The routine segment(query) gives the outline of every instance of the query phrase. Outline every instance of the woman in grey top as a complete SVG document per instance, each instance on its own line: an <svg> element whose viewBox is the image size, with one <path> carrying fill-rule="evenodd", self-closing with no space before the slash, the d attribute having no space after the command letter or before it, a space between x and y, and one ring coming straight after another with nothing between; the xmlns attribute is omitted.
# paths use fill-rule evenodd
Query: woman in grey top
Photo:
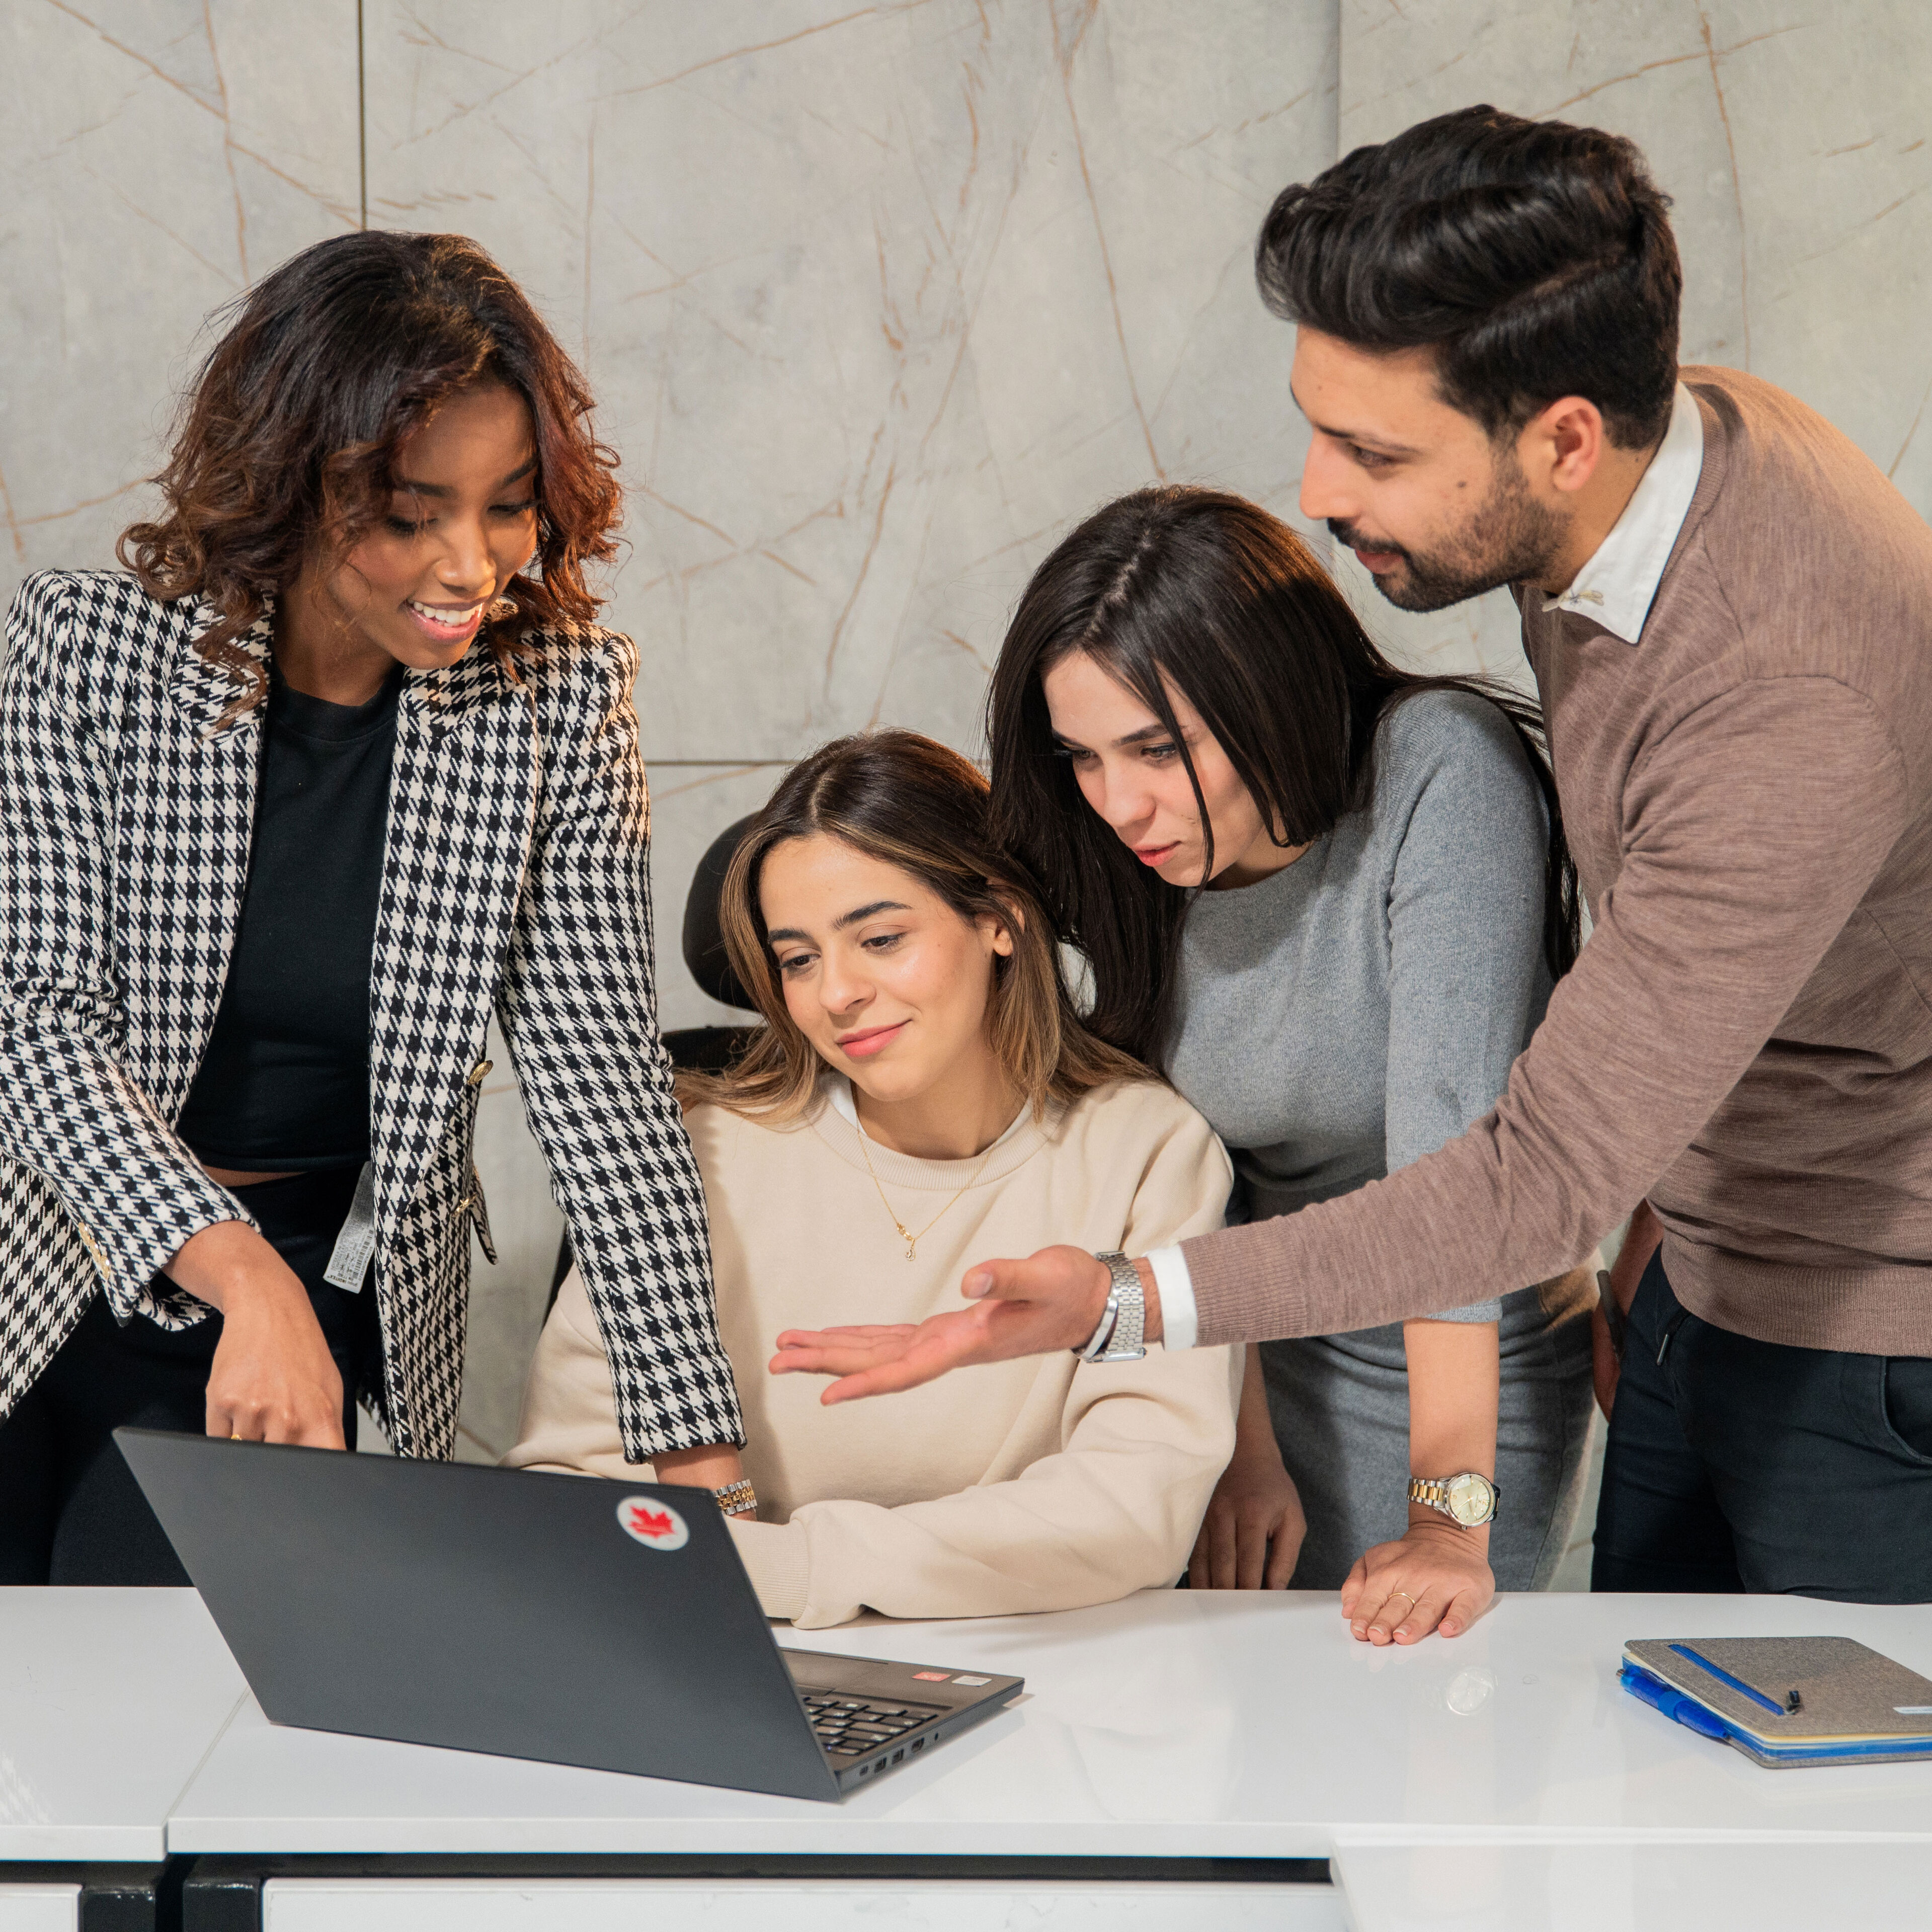
<svg viewBox="0 0 1932 1932"><path fill-rule="evenodd" d="M1489 1112L1576 946L1575 889L1532 709L1478 680L1411 676L1386 662L1301 540L1258 506L1216 492L1167 488L1137 493L1097 512L1046 560L1023 595L997 664L988 710L994 791L1006 844L1029 865L1094 974L1094 1030L1166 1071L1229 1144L1238 1175L1230 1220L1271 1216L1355 1189L1437 1148ZM1196 1586L1340 1588L1356 1635L1376 1642L1460 1633L1502 1588L1546 1588L1577 1512L1589 1418L1592 1257L1561 1279L1418 1322L1250 1350L1238 1448L1202 1529L1190 1575Z"/></svg>

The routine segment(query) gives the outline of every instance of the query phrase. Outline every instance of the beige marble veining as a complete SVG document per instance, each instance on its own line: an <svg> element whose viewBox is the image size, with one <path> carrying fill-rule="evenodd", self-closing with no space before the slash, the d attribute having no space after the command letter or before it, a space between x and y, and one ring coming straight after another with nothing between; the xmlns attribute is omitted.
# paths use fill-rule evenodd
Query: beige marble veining
<svg viewBox="0 0 1932 1932"><path fill-rule="evenodd" d="M0 605L32 569L109 565L118 531L146 506L140 483L161 461L176 392L209 344L203 320L261 273L307 242L358 225L359 195L355 0L304 0L300 6L205 0L16 0L0 10L0 179L7 185L0 260Z"/></svg>
<svg viewBox="0 0 1932 1932"><path fill-rule="evenodd" d="M833 734L889 718L970 745L1004 617L1028 571L1073 518L1109 496L1159 477L1210 477L1289 506L1299 456L1284 386L1286 338L1255 301L1249 268L1255 226L1276 184L1332 150L1332 9L1322 0L1227 0L1214 8L945 0L856 9L824 0L706 7L570 0L541 14L373 0L366 11L371 220L467 228L526 284L588 368L629 486L630 546L610 610L644 650L640 709L652 757L790 758Z"/></svg>
<svg viewBox="0 0 1932 1932"><path fill-rule="evenodd" d="M1669 195L1686 276L1682 358L1745 368L1793 392L1847 432L1924 514L1932 513L1932 8L1921 0L1845 0L1829 6L1774 0L1500 0L1477 9L1457 0L1341 0L1340 150L1388 137L1426 116L1484 100L1514 112L1600 126L1635 140ZM1446 668L1479 665L1525 676L1510 602L1498 592L1474 606L1418 618L1380 608L1379 632L1404 655ZM1339 566L1372 608L1379 602L1347 557Z"/></svg>

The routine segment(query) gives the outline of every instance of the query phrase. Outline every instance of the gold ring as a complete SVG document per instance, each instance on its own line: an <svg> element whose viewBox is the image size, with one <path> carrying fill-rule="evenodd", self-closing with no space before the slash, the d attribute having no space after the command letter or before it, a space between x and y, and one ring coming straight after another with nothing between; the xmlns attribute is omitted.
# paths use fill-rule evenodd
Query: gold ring
<svg viewBox="0 0 1932 1932"><path fill-rule="evenodd" d="M232 1430L230 1440L238 1441L242 1439L239 1435L238 1430Z"/></svg>
<svg viewBox="0 0 1932 1932"><path fill-rule="evenodd" d="M1416 1606L1418 1600L1409 1593L1405 1591L1397 1590L1390 1593L1391 1596L1400 1595L1403 1597L1411 1602L1412 1609Z"/></svg>

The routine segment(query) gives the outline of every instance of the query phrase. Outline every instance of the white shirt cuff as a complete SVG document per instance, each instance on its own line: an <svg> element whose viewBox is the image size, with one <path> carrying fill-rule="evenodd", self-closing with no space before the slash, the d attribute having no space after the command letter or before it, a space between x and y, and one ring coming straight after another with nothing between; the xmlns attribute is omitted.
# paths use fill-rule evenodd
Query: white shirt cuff
<svg viewBox="0 0 1932 1932"><path fill-rule="evenodd" d="M1151 1250L1146 1257L1152 1271L1160 1301L1162 1346L1170 1352L1192 1348L1198 1336L1198 1313L1191 1278L1180 1246L1173 1246Z"/></svg>

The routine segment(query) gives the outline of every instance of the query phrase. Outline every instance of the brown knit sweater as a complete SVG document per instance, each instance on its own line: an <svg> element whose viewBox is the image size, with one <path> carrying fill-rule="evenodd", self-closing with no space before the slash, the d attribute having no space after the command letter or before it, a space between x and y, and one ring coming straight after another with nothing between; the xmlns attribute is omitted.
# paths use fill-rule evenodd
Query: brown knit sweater
<svg viewBox="0 0 1932 1932"><path fill-rule="evenodd" d="M1337 1331L1400 1318L1558 1274L1648 1195L1665 1226L1664 1264L1684 1306L1719 1326L1769 1342L1846 1351L1932 1356L1932 532L1862 452L1795 398L1736 370L1684 370L1702 413L1705 457L1696 491L1636 647L1532 592L1522 598L1526 644L1548 718L1566 826L1596 926L1491 1115L1436 1154L1346 1197L1184 1244L1204 1342Z"/></svg>

